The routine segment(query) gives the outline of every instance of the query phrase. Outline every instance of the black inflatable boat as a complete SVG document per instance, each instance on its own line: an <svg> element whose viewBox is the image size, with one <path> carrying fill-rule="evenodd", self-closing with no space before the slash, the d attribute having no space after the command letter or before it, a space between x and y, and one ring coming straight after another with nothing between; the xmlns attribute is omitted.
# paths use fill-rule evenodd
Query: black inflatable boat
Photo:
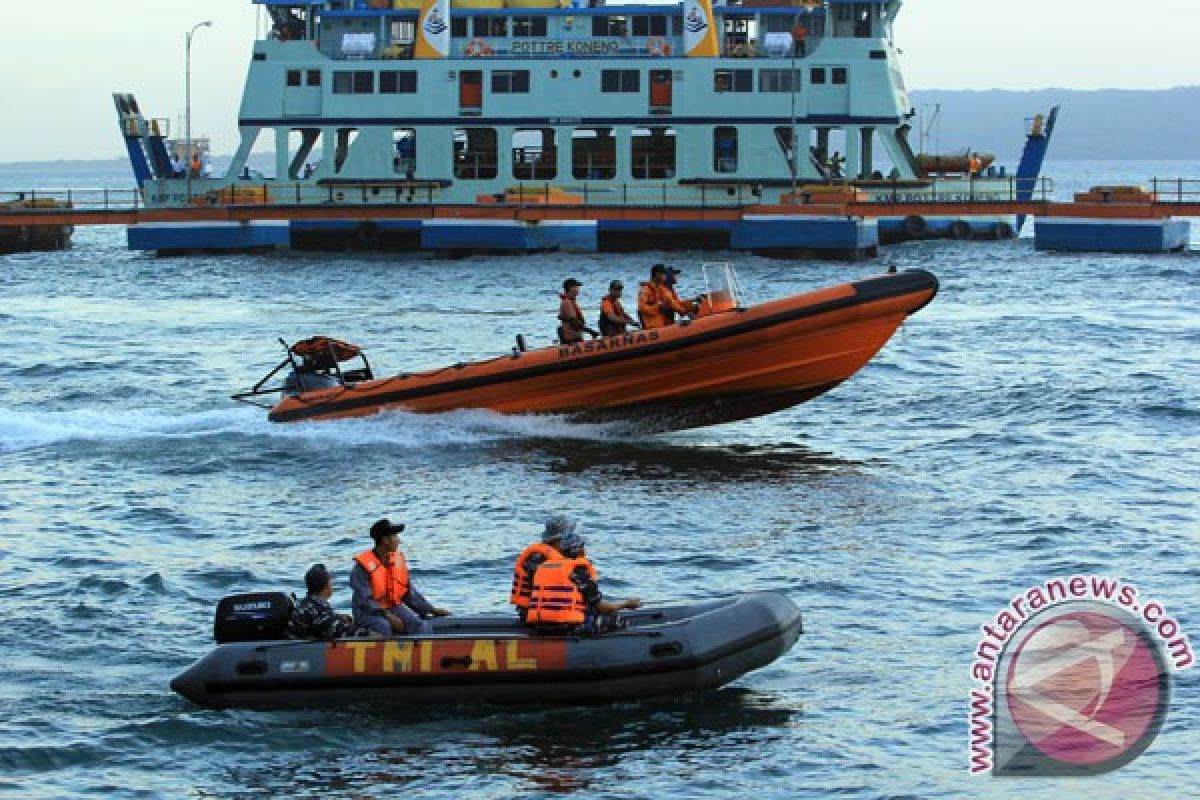
<svg viewBox="0 0 1200 800"><path fill-rule="evenodd" d="M641 609L620 614L625 626L602 635L557 635L533 630L508 615L437 619L432 636L373 639L244 641L221 644L172 681L171 688L197 704L214 708L324 705L365 701L422 704L496 703L500 704L605 702L716 688L771 662L789 650L802 632L801 611L786 597L777 593L755 593L685 606Z"/></svg>

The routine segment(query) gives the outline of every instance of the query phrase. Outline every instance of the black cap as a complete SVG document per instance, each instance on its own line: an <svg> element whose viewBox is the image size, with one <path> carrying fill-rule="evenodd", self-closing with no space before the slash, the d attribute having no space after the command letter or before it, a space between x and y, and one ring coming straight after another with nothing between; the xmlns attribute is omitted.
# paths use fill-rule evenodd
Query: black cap
<svg viewBox="0 0 1200 800"><path fill-rule="evenodd" d="M318 563L309 568L304 577L307 590L309 594L316 594L325 588L331 580L331 576L324 564Z"/></svg>
<svg viewBox="0 0 1200 800"><path fill-rule="evenodd" d="M681 270L672 267L668 267L662 263L657 263L652 266L651 275L658 274L672 274L676 275L680 274Z"/></svg>
<svg viewBox="0 0 1200 800"><path fill-rule="evenodd" d="M404 524L392 524L389 519L383 518L374 523L370 530L371 537L377 541L382 537L402 532L405 528Z"/></svg>
<svg viewBox="0 0 1200 800"><path fill-rule="evenodd" d="M579 281L573 278L569 278L563 282L563 289L568 290L573 287L582 287L583 284Z"/></svg>
<svg viewBox="0 0 1200 800"><path fill-rule="evenodd" d="M614 280L610 282L609 288L611 291L624 288L624 284L619 280Z"/></svg>

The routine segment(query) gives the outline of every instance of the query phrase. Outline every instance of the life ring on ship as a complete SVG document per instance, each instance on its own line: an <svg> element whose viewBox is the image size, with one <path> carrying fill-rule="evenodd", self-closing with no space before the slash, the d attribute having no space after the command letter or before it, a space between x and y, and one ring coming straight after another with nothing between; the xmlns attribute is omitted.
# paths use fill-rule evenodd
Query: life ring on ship
<svg viewBox="0 0 1200 800"><path fill-rule="evenodd" d="M479 38L474 38L468 42L464 49L464 55L467 57L482 57L493 55L493 50L488 43Z"/></svg>
<svg viewBox="0 0 1200 800"><path fill-rule="evenodd" d="M919 215L910 215L904 219L902 226L904 234L910 239L922 239L928 234L928 225L925 219Z"/></svg>
<svg viewBox="0 0 1200 800"><path fill-rule="evenodd" d="M647 47L649 54L654 57L662 57L671 55L671 46L666 40L660 37L656 37L649 40Z"/></svg>
<svg viewBox="0 0 1200 800"><path fill-rule="evenodd" d="M950 234L953 239L960 240L966 240L971 238L972 234L972 227L966 220L958 219L951 224L950 229Z"/></svg>

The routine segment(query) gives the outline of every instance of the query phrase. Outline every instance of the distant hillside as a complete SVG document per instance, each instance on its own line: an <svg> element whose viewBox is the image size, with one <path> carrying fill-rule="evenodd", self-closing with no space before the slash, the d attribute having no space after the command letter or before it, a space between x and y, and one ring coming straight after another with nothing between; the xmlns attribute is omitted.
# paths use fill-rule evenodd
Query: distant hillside
<svg viewBox="0 0 1200 800"><path fill-rule="evenodd" d="M963 151L969 147L984 152L992 152L1006 160L1017 158L1024 140L1023 120L1059 104L1062 108L1050 152L1053 160L1200 160L1200 85L1163 90L1107 90L1087 91L1056 89L1029 91L969 91L927 90L911 92L912 102L926 115L933 104L941 104L938 144L942 152ZM916 129L911 137L915 149L919 143Z"/></svg>

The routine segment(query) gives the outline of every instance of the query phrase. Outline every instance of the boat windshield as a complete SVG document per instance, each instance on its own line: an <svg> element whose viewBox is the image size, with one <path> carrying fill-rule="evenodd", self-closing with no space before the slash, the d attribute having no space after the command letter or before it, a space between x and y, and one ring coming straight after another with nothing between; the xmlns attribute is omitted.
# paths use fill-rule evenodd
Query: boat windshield
<svg viewBox="0 0 1200 800"><path fill-rule="evenodd" d="M734 267L728 262L715 262L701 264L705 280L706 292L714 312L744 307L744 297L738 281Z"/></svg>

